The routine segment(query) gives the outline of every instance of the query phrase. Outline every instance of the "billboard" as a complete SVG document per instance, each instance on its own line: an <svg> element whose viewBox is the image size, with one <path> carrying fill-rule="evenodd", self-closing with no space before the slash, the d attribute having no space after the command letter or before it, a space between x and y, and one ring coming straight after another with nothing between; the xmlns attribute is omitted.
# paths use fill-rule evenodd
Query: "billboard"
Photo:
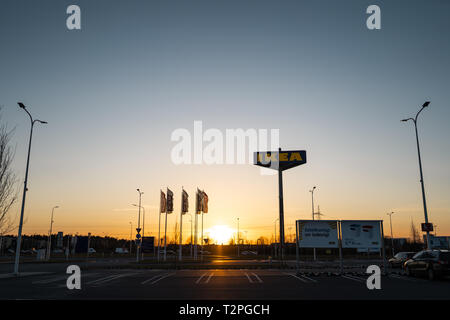
<svg viewBox="0 0 450 320"><path fill-rule="evenodd" d="M381 238L380 221L351 220L341 221L342 241L342 248L363 248L367 249L376 248L382 248Z"/></svg>
<svg viewBox="0 0 450 320"><path fill-rule="evenodd" d="M76 240L75 249L75 253L86 253L88 250L88 245L89 237L87 236L77 236L75 242Z"/></svg>
<svg viewBox="0 0 450 320"><path fill-rule="evenodd" d="M338 242L338 221L326 220L297 220L298 235L299 247L308 248L337 248L339 243Z"/></svg>
<svg viewBox="0 0 450 320"><path fill-rule="evenodd" d="M442 236L435 236L430 234L430 243L431 249L449 249L449 245L450 237ZM426 235L423 236L424 240L424 243L426 243Z"/></svg>
<svg viewBox="0 0 450 320"><path fill-rule="evenodd" d="M147 253L153 253L155 240L155 237L143 237L142 240L142 244L141 246L142 252Z"/></svg>
<svg viewBox="0 0 450 320"><path fill-rule="evenodd" d="M63 232L58 232L57 235L57 248L62 248L63 246Z"/></svg>
<svg viewBox="0 0 450 320"><path fill-rule="evenodd" d="M254 154L254 165L260 166L277 170L280 168L283 171L306 163L307 162L305 150L291 150L287 151L278 151L256 152Z"/></svg>

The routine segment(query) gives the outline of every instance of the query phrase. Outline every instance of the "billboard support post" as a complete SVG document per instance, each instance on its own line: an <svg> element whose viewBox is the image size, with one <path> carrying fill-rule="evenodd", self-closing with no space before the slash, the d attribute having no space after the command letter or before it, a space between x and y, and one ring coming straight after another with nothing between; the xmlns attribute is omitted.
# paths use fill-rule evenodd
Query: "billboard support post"
<svg viewBox="0 0 450 320"><path fill-rule="evenodd" d="M298 234L298 221L296 221L296 247L295 245L296 249L296 272L298 275L299 271L299 251Z"/></svg>
<svg viewBox="0 0 450 320"><path fill-rule="evenodd" d="M339 252L340 269L340 273L343 274L343 263L342 246L342 239L341 224L339 220L338 223L337 221L338 225L337 227L338 229L338 234Z"/></svg>
<svg viewBox="0 0 450 320"><path fill-rule="evenodd" d="M278 171L279 193L279 218L280 222L279 224L280 232L279 230L280 242L280 258L282 263L284 263L284 214L283 193L283 185L282 174L282 170L280 165L278 165ZM281 153L281 148L279 148L279 152Z"/></svg>
<svg viewBox="0 0 450 320"><path fill-rule="evenodd" d="M179 253L179 257L180 263L182 260L182 231L183 213L183 186L182 189L181 204L180 221L180 236Z"/></svg>
<svg viewBox="0 0 450 320"><path fill-rule="evenodd" d="M279 225L280 234L279 232L280 246L279 254L282 264L284 261L284 245L285 241L284 224L284 215L283 194L282 171L307 163L305 150L297 150L283 151L278 147L278 151L256 152L254 154L254 164L260 166L276 170L278 171L279 195L279 220L280 226Z"/></svg>
<svg viewBox="0 0 450 320"><path fill-rule="evenodd" d="M382 260L384 273L388 272L387 271L386 266L385 252L384 237L383 221L381 220L380 220L381 237L382 253Z"/></svg>

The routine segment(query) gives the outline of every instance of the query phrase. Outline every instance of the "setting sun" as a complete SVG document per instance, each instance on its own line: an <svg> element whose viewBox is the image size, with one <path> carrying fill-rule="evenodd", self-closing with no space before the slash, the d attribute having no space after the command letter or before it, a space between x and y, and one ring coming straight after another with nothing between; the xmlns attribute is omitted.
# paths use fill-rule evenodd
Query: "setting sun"
<svg viewBox="0 0 450 320"><path fill-rule="evenodd" d="M235 230L225 225L216 225L206 230L212 240L212 243L223 244L228 244L228 243L233 236Z"/></svg>

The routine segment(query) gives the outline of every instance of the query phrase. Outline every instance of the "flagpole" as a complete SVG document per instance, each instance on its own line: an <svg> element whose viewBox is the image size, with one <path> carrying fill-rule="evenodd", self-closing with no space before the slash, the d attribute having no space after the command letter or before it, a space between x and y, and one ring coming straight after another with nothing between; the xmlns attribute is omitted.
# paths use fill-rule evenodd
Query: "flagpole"
<svg viewBox="0 0 450 320"><path fill-rule="evenodd" d="M195 232L194 241L194 260L197 260L197 242L198 222L198 218L197 209L196 207L195 217L195 221L194 234ZM196 197L198 197L197 194ZM197 199L196 200L197 202Z"/></svg>
<svg viewBox="0 0 450 320"><path fill-rule="evenodd" d="M168 189L167 187L166 196L166 204L165 221L165 225L164 242L164 261L166 261L167 243L167 209L168 211L167 204L168 193Z"/></svg>
<svg viewBox="0 0 450 320"><path fill-rule="evenodd" d="M203 245L204 241L203 232L203 210L201 215L202 219L202 223L201 236L201 261L203 261L203 250L204 252Z"/></svg>
<svg viewBox="0 0 450 320"><path fill-rule="evenodd" d="M160 190L160 204L159 217L158 234L158 259L157 259L159 263L160 257L160 227L161 211L161 198L162 190Z"/></svg>
<svg viewBox="0 0 450 320"><path fill-rule="evenodd" d="M180 236L179 253L179 260L182 261L182 224L183 218L182 220L183 214L183 196L184 198L183 192L183 188L182 186L181 202L180 219Z"/></svg>

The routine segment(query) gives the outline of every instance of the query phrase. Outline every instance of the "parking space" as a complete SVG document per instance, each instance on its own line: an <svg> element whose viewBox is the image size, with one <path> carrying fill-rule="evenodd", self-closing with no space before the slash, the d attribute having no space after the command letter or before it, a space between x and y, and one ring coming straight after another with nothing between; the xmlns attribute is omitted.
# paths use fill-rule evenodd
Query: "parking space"
<svg viewBox="0 0 450 320"><path fill-rule="evenodd" d="M5 299L165 299L427 299L448 299L450 295L450 280L432 281L419 278L412 278L401 275L393 274L381 278L382 290L369 290L366 285L367 276L351 274L298 274L294 271L245 269L239 270L150 270L127 269L123 270L103 270L81 271L81 290L68 290L66 284L68 275L60 273L48 274L9 279L1 279L0 298Z"/></svg>

